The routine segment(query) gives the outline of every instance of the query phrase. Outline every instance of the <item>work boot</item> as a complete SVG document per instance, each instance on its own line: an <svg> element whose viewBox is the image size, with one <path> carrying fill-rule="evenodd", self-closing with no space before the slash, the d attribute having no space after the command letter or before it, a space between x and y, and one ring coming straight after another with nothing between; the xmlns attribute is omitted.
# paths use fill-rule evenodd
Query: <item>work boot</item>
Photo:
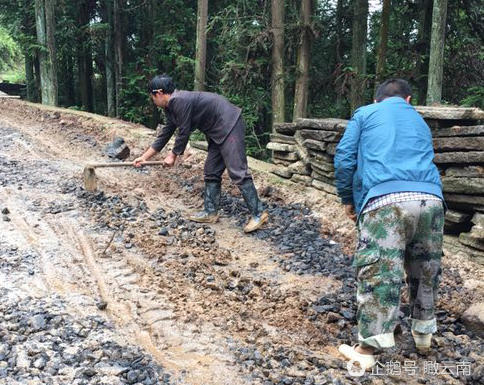
<svg viewBox="0 0 484 385"><path fill-rule="evenodd" d="M244 232L248 233L256 230L260 228L268 219L268 213L263 209L263 205L258 196L257 191L252 180L247 180L243 185L239 186L239 188L245 201L251 215L250 220L244 228Z"/></svg>
<svg viewBox="0 0 484 385"><path fill-rule="evenodd" d="M427 354L430 350L431 345L432 333L426 334L417 332L411 329L411 333L413 337L417 351L422 354Z"/></svg>
<svg viewBox="0 0 484 385"><path fill-rule="evenodd" d="M188 219L195 222L204 223L215 223L219 220L218 210L220 202L221 186L220 182L205 182L204 199L204 210L191 215Z"/></svg>

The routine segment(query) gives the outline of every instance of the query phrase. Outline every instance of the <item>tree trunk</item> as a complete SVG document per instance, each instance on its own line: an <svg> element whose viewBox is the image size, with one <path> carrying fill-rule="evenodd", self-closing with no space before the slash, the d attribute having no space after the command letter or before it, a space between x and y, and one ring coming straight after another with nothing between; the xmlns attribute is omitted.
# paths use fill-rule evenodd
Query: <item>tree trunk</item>
<svg viewBox="0 0 484 385"><path fill-rule="evenodd" d="M429 65L428 87L427 96L427 105L437 104L441 102L443 69L443 59L445 39L445 31L447 11L447 0L434 0L433 8L431 41Z"/></svg>
<svg viewBox="0 0 484 385"><path fill-rule="evenodd" d="M34 101L36 102L40 102L42 101L41 96L41 87L42 89L41 80L40 59L40 53L37 53L34 57L34 72L35 90Z"/></svg>
<svg viewBox="0 0 484 385"><path fill-rule="evenodd" d="M383 4L381 18L381 22L379 34L380 38L378 50L378 56L377 60L376 71L375 90L382 81L384 76L385 70L386 58L386 54L388 42L388 28L389 24L390 12L391 0L383 0Z"/></svg>
<svg viewBox="0 0 484 385"><path fill-rule="evenodd" d="M39 53L41 86L41 96L42 104L53 105L58 105L58 90L57 79L54 32L55 30L54 7L55 0L36 0L35 3L37 41L42 48Z"/></svg>
<svg viewBox="0 0 484 385"><path fill-rule="evenodd" d="M196 53L195 66L195 82L194 86L195 90L202 91L205 89L205 78L206 56L206 32L208 12L208 0L198 0L197 21Z"/></svg>
<svg viewBox="0 0 484 385"><path fill-rule="evenodd" d="M284 72L284 66L283 62L284 52L284 0L272 0L272 27L273 39L272 62L272 82L272 117L273 123L284 122L285 118Z"/></svg>
<svg viewBox="0 0 484 385"><path fill-rule="evenodd" d="M26 99L32 102L38 101L36 99L37 92L40 91L36 87L35 77L34 72L35 57L30 48L26 44L24 49L25 61L26 85ZM30 1L23 0L21 4L22 8L23 22L24 26L25 34L29 36L35 36L35 19L32 18L32 14L29 10L31 6Z"/></svg>
<svg viewBox="0 0 484 385"><path fill-rule="evenodd" d="M416 81L418 89L417 92L417 101L419 105L426 105L426 99L428 79L427 72L429 65L429 60L430 36L432 17L432 0L420 0L420 7L421 11L419 23L419 27L418 40L416 49L419 55L416 65Z"/></svg>
<svg viewBox="0 0 484 385"><path fill-rule="evenodd" d="M92 55L89 26L91 15L91 0L83 0L78 3L78 18L79 32L77 44L78 54L79 85L79 89L81 98L81 104L84 109L91 112L93 111L93 100L92 77L93 73L92 62Z"/></svg>
<svg viewBox="0 0 484 385"><path fill-rule="evenodd" d="M351 95L350 99L352 111L364 104L364 89L365 81L364 77L366 73L366 55L367 33L368 4L368 0L354 0L354 13L352 41L352 64L354 75L351 82Z"/></svg>
<svg viewBox="0 0 484 385"><path fill-rule="evenodd" d="M336 72L336 76L340 76L342 71L341 70L343 67L343 50L342 46L343 34L343 0L338 0L336 10ZM336 92L336 103L338 110L341 110L343 98L342 81L341 77L335 80Z"/></svg>
<svg viewBox="0 0 484 385"><path fill-rule="evenodd" d="M106 32L105 47L105 64L106 92L107 112L108 116L112 117L116 116L115 91L114 57L113 38L113 0L104 0L104 7L105 21L109 27Z"/></svg>
<svg viewBox="0 0 484 385"><path fill-rule="evenodd" d="M120 117L121 97L121 93L123 85L122 79L123 73L123 60L124 56L123 52L124 38L124 33L122 19L122 10L123 0L114 0L114 46L115 75L115 84L116 106L116 117Z"/></svg>
<svg viewBox="0 0 484 385"><path fill-rule="evenodd" d="M300 44L298 48L297 63L297 76L296 80L294 101L293 120L300 118L305 118L307 115L308 93L308 87L310 66L311 46L312 35L311 26L312 0L302 0L301 5L301 20L302 24L300 40Z"/></svg>
<svg viewBox="0 0 484 385"><path fill-rule="evenodd" d="M34 64L33 59L27 49L25 51L25 62L26 84L26 96L27 100L32 102L35 101L35 87L34 70L33 66Z"/></svg>
<svg viewBox="0 0 484 385"><path fill-rule="evenodd" d="M72 55L68 55L65 59L65 72L63 75L65 80L65 84L66 90L64 90L66 99L65 104L69 106L76 104L76 97L75 76L74 65L75 57Z"/></svg>

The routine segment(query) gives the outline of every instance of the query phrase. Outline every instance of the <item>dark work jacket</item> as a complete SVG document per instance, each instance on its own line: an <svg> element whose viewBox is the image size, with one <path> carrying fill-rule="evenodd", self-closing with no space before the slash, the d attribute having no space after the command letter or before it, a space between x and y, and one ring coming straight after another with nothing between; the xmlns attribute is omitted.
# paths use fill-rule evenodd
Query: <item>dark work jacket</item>
<svg viewBox="0 0 484 385"><path fill-rule="evenodd" d="M167 124L153 143L152 148L159 152L162 150L173 134L178 126L179 130L172 152L178 155L183 153L187 145L190 134L197 128L206 135L207 139L211 140L218 144L222 143L228 135L241 115L241 109L235 106L222 96L213 93L193 91L180 91L176 90L172 95L165 110L167 118Z"/></svg>

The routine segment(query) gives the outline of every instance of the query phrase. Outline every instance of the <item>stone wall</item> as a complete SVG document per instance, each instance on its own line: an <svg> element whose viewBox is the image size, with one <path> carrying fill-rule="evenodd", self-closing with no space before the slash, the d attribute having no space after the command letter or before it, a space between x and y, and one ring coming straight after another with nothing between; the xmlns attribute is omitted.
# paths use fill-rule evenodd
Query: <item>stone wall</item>
<svg viewBox="0 0 484 385"><path fill-rule="evenodd" d="M446 242L450 248L462 251L484 263L484 125L481 124L484 119L484 111L473 108L451 107L427 107L416 107L431 128L433 137L435 156L434 160L441 174L445 197L448 207L445 225L446 234L454 235L446 238ZM343 134L348 121L339 119L298 119L293 123L274 124L274 132L271 136L271 141L266 147L272 151L272 159L276 167L274 173L284 178L313 187L335 196L334 175L333 161L336 147Z"/></svg>

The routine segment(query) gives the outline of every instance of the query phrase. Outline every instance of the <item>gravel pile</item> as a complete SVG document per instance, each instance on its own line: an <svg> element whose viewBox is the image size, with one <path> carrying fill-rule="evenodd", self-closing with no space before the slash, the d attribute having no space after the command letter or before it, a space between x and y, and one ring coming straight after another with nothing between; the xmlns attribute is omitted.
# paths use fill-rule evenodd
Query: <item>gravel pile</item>
<svg viewBox="0 0 484 385"><path fill-rule="evenodd" d="M170 384L169 375L146 354L136 347L119 345L116 341L111 326L102 318L98 316L75 317L68 310L62 297L56 295L37 299L29 297L20 299L5 287L1 291L0 312L4 321L0 324L0 383L6 384L53 385L57 384L84 385L94 384L99 385L132 384L143 385Z"/></svg>

